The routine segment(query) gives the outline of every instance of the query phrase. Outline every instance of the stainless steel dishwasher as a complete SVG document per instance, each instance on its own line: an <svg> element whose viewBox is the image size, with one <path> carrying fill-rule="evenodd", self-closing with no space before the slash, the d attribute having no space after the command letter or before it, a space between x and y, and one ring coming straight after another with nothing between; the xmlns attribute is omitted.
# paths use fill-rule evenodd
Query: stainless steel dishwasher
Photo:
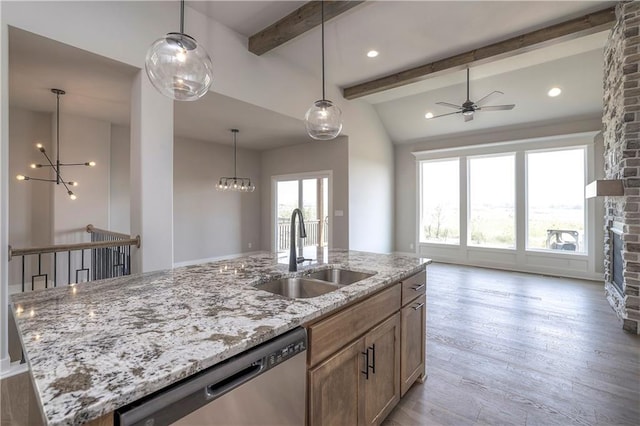
<svg viewBox="0 0 640 426"><path fill-rule="evenodd" d="M307 344L306 331L302 328L298 328L253 348L169 387L115 411L115 424L125 426L131 425L152 426L175 424L180 425L265 425L305 425L306 363L306 350Z"/></svg>

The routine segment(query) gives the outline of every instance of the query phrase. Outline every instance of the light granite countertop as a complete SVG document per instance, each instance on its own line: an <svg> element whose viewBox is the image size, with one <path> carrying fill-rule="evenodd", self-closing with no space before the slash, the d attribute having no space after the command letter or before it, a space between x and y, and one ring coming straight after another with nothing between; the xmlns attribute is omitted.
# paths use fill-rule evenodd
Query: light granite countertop
<svg viewBox="0 0 640 426"><path fill-rule="evenodd" d="M319 253L316 264L300 267L298 273L288 273L287 259L278 259L275 254L265 252L245 257L161 271L14 295L10 301L45 421L50 425L73 425L92 420L322 315L424 269L430 259L339 250L332 250L325 254ZM255 285L274 279L337 266L364 272L376 272L374 276L315 298L307 299L289 299L257 289Z"/></svg>

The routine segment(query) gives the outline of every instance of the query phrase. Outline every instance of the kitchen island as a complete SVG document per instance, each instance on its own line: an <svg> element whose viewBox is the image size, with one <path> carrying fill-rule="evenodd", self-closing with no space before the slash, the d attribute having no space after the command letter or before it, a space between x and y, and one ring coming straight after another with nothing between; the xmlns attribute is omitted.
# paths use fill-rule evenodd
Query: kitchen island
<svg viewBox="0 0 640 426"><path fill-rule="evenodd" d="M387 255L331 249L310 265L299 268L297 273L288 273L288 262L271 253L262 253L235 259L15 295L11 299L13 311L45 422L50 425L80 424L100 417L285 332L373 294L402 279L423 271L431 260L397 255ZM305 299L290 299L260 290L256 286L270 280L333 267L372 273L376 275L321 296Z"/></svg>

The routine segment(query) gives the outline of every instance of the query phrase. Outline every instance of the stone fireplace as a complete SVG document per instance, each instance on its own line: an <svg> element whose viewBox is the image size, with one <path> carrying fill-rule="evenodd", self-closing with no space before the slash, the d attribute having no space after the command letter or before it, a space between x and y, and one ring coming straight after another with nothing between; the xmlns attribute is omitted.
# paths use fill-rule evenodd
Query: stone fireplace
<svg viewBox="0 0 640 426"><path fill-rule="evenodd" d="M618 3L616 10L616 22L611 31L604 53L604 98L603 131L605 154L605 179L622 180L625 195L605 197L605 239L604 243L605 265L605 293L610 304L623 324L623 330L640 334L640 128L640 2Z"/></svg>

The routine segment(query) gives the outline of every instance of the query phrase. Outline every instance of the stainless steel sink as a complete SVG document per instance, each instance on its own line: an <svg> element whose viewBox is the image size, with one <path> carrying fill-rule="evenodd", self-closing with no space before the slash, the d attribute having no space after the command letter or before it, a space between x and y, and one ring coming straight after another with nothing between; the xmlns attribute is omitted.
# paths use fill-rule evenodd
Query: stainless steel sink
<svg viewBox="0 0 640 426"><path fill-rule="evenodd" d="M341 287L338 285L304 277L298 278L286 278L270 281L256 286L258 289L290 298L313 298L331 292Z"/></svg>
<svg viewBox="0 0 640 426"><path fill-rule="evenodd" d="M348 270L344 269L334 268L332 269L327 269L318 271L307 275L307 277L333 283L339 285L348 285L376 275L372 273L367 273Z"/></svg>

